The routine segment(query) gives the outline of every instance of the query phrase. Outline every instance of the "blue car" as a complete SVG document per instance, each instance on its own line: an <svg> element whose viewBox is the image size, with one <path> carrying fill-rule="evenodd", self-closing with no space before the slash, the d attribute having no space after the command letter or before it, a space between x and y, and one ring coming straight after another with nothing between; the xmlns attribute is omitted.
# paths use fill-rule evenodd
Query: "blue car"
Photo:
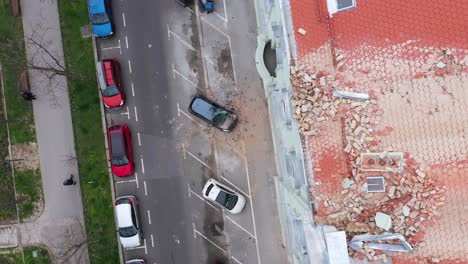
<svg viewBox="0 0 468 264"><path fill-rule="evenodd" d="M113 29L111 14L110 5L110 0L89 0L88 2L89 6L90 18L94 35L99 38L104 38L112 36L114 34Z"/></svg>

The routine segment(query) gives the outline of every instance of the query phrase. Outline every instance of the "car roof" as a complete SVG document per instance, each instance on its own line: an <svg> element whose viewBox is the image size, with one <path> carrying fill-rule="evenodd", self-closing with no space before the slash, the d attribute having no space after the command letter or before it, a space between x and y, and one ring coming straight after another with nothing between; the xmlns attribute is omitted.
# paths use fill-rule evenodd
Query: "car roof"
<svg viewBox="0 0 468 264"><path fill-rule="evenodd" d="M190 106L191 110L209 120L213 120L214 115L214 111L216 108L216 106L212 104L208 101L205 99L201 97L196 97L192 102Z"/></svg>
<svg viewBox="0 0 468 264"><path fill-rule="evenodd" d="M132 222L131 212L132 208L130 204L126 203L123 203L116 205L116 213L118 221L119 228L133 226L133 220Z"/></svg>
<svg viewBox="0 0 468 264"><path fill-rule="evenodd" d="M93 13L100 13L105 12L105 5L104 0L89 0L89 4L90 12Z"/></svg>
<svg viewBox="0 0 468 264"><path fill-rule="evenodd" d="M112 155L117 156L121 156L125 155L124 144L123 139L124 141L123 131L121 130L111 130L110 136L111 146Z"/></svg>

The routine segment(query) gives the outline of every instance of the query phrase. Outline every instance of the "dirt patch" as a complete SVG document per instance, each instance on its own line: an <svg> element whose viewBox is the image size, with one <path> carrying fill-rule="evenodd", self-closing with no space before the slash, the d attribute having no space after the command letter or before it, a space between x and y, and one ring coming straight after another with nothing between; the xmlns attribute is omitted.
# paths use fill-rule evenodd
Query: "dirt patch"
<svg viewBox="0 0 468 264"><path fill-rule="evenodd" d="M39 169L40 163L37 143L33 142L21 144L16 144L11 146L12 155L12 159L17 160L13 163L16 170L22 171L31 170L35 170Z"/></svg>

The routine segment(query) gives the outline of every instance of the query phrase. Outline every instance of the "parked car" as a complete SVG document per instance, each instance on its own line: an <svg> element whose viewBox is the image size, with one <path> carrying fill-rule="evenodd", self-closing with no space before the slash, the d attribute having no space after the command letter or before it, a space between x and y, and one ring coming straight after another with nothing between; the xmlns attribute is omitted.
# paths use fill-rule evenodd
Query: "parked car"
<svg viewBox="0 0 468 264"><path fill-rule="evenodd" d="M203 196L204 198L221 206L226 209L233 214L237 214L241 212L244 207L246 203L245 197L228 187L224 185L213 179L209 179L205 184L203 190Z"/></svg>
<svg viewBox="0 0 468 264"><path fill-rule="evenodd" d="M232 112L212 101L202 96L196 95L192 100L189 106L189 112L211 125L225 132L230 132L236 126L237 122L237 116Z"/></svg>
<svg viewBox="0 0 468 264"><path fill-rule="evenodd" d="M120 177L124 177L133 174L134 170L133 149L132 150L131 136L130 131L128 126L124 124L118 124L112 126L108 128L108 136L109 154L111 163L111 167L112 171L116 176Z"/></svg>
<svg viewBox="0 0 468 264"><path fill-rule="evenodd" d="M143 264L146 262L142 259L132 259L134 260L129 260L124 263L126 264Z"/></svg>
<svg viewBox="0 0 468 264"><path fill-rule="evenodd" d="M184 7L186 7L190 5L195 1L193 0L175 0Z"/></svg>
<svg viewBox="0 0 468 264"><path fill-rule="evenodd" d="M111 0L88 0L89 8L89 14L93 32L96 37L101 38L106 38L111 36L114 34L113 29L112 17L111 12Z"/></svg>
<svg viewBox="0 0 468 264"><path fill-rule="evenodd" d="M123 196L116 199L115 204L115 211L116 217L119 236L121 244L123 248L133 248L137 247L141 245L141 234L139 221L138 217L137 206L137 202L136 197L132 196Z"/></svg>
<svg viewBox="0 0 468 264"><path fill-rule="evenodd" d="M120 65L116 59L112 58L103 60L96 63L96 68L98 77L99 87L102 95L102 99L104 104L107 108L119 108L123 106L125 102L125 95L122 86Z"/></svg>

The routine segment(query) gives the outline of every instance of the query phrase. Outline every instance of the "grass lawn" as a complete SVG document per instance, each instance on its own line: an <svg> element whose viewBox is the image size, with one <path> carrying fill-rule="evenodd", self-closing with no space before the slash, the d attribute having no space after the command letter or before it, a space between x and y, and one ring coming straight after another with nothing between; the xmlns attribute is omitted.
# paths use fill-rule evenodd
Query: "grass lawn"
<svg viewBox="0 0 468 264"><path fill-rule="evenodd" d="M24 250L24 260L25 258L24 264L48 264L52 263L51 260L49 253L47 250L41 247L25 247Z"/></svg>
<svg viewBox="0 0 468 264"><path fill-rule="evenodd" d="M51 264L51 259L49 253L46 249L38 246L32 246L30 247L26 247L23 249L24 255L24 262L23 259L23 255L21 249L19 248L0 249L0 263L3 264Z"/></svg>
<svg viewBox="0 0 468 264"><path fill-rule="evenodd" d="M34 204L41 201L42 197L42 183L40 174L38 170L34 171L28 170L30 171L16 171L15 174L16 189L19 200L24 200L19 203L20 222L22 222L33 214L34 210Z"/></svg>
<svg viewBox="0 0 468 264"><path fill-rule="evenodd" d="M10 165L6 162L0 162L0 221L9 221L16 220L16 211L14 190L13 179ZM9 16L9 9L8 0L0 0L0 42L4 42L5 39L14 38L16 33L16 29L21 28L21 21L15 18ZM0 128L0 155L2 159L8 156L8 143L6 123L4 110L3 99L0 102L0 117L1 121ZM16 87L16 68L14 67L6 61L0 60L2 67L3 79L5 87L5 93L7 93L7 87ZM10 51L6 45L0 45L0 54L4 54Z"/></svg>
<svg viewBox="0 0 468 264"><path fill-rule="evenodd" d="M119 263L118 247L116 235L111 192L105 150L100 108L100 102L98 94L92 45L91 39L83 39L80 34L80 27L89 24L86 1L59 1L59 8L66 66L73 73L79 73L87 78L83 80L77 79L68 79L71 101L73 124L80 177L82 182L81 187L87 235L90 241L99 240L88 246L91 263Z"/></svg>

